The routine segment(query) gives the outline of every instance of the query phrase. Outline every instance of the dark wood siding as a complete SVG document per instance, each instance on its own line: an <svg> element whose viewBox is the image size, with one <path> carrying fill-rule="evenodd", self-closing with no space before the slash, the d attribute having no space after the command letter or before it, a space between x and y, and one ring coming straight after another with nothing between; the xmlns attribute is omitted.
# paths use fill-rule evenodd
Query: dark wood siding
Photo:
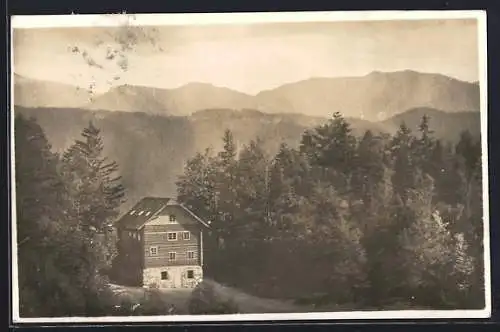
<svg viewBox="0 0 500 332"><path fill-rule="evenodd" d="M200 224L194 218L177 206L173 206L166 208L160 217L162 221L168 220L170 214L175 215L176 223L170 224L154 225L154 220L150 224L146 224L144 228L144 244L142 253L144 258L144 268L164 266L193 265L201 265ZM168 240L168 233L177 233L177 240ZM176 252L176 259L173 261L168 258L171 252ZM151 255L150 250L151 247L157 247L157 255ZM183 232L189 232L189 239L184 239ZM194 256L192 259L188 258L188 252L194 252Z"/></svg>

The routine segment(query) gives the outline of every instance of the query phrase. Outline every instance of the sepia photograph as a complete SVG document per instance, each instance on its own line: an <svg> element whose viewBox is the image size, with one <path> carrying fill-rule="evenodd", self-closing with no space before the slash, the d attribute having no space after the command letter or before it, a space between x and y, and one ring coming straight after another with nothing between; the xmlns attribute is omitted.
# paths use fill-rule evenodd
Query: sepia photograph
<svg viewBox="0 0 500 332"><path fill-rule="evenodd" d="M370 319L488 318L491 314L487 143L486 13L481 11L320 12L187 14L130 14L38 16L13 16L11 22L11 206L12 318L14 323L171 322Z"/></svg>

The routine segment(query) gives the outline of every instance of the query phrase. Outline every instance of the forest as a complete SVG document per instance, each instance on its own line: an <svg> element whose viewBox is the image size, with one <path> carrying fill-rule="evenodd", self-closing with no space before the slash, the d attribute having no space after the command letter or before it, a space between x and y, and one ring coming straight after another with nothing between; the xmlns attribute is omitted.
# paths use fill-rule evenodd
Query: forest
<svg viewBox="0 0 500 332"><path fill-rule="evenodd" d="M283 145L275 156L266 155L260 139L253 140L238 152L229 129L223 137L224 147L219 153L208 149L188 161L184 174L178 181L178 199L211 222L214 240L207 252L207 272L213 279L233 285L258 295L295 299L300 303L334 303L346 309L422 308L427 309L480 308L484 306L483 293L481 143L464 130L457 145L434 139L429 116L423 116L418 131L413 133L403 122L395 135L375 135L369 130L359 138L352 134L350 124L337 112L328 123L303 133L298 150Z"/></svg>
<svg viewBox="0 0 500 332"><path fill-rule="evenodd" d="M238 151L230 130L225 131L222 151L205 150L187 161L183 175L177 180L178 199L212 224L212 234L207 249L206 275L219 282L233 285L253 294L279 298L293 298L299 303L334 303L349 309L421 308L442 309L459 308L478 309L484 307L481 151L480 141L465 130L456 145L434 138L430 117L423 116L418 132L413 132L403 123L396 135L376 135L369 131L359 137L353 134L350 125L338 112L327 122L303 133L299 149L282 144L276 156L267 155L258 136ZM132 314L127 311L117 311L109 284L110 269L117 253L113 225L126 198L118 164L104 157L101 131L91 123L81 131L83 136L62 153L53 152L44 132L34 119L18 115L15 119L15 179L20 313L22 317L85 316ZM161 315L163 309L157 306L151 311Z"/></svg>

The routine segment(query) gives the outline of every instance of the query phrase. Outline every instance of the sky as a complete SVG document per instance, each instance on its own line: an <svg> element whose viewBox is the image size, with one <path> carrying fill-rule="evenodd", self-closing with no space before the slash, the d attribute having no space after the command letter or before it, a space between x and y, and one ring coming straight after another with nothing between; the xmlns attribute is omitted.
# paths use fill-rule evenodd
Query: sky
<svg viewBox="0 0 500 332"><path fill-rule="evenodd" d="M417 71L443 74L467 81L479 81L477 24L475 19L449 19L438 20L278 23L198 26L114 27L44 28L14 29L13 42L13 72L26 77L75 85L102 93L115 86L125 84L152 86L162 88L173 88L192 82L202 82L253 94L285 84L315 77L363 76L373 71L395 71L408 69Z"/></svg>

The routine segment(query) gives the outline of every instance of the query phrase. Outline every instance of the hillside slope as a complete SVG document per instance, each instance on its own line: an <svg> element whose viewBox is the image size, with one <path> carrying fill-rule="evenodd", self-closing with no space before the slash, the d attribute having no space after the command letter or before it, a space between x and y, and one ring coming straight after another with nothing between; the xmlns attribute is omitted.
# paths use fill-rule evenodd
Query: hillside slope
<svg viewBox="0 0 500 332"><path fill-rule="evenodd" d="M474 136L479 137L481 133L480 116L480 112L465 112L449 113L430 108L414 108L390 118L382 122L383 127L390 133L394 133L403 122L414 132L418 130L418 127L423 116L426 115L430 117L431 127L436 137L445 139L449 141L458 141L463 130L469 130Z"/></svg>
<svg viewBox="0 0 500 332"><path fill-rule="evenodd" d="M225 129L231 129L239 147L258 136L264 139L266 149L270 156L274 154L282 142L297 147L304 130L325 122L326 118L315 117L293 114L268 114L253 110L236 111L225 109L215 109L196 112L190 117L161 116L135 112L92 111L79 109L30 108L16 107L16 113L35 117L44 130L55 151L61 151L73 143L90 120L94 121L96 126L101 129L105 144L105 154L119 163L130 204L145 196L176 196L175 180L182 173L185 162L197 152L212 146L216 151L222 147L221 139ZM468 129L479 135L479 113L466 112L453 114L431 109L417 109L409 111L383 122L377 123L356 119L349 119L355 134L360 135L368 129L377 132L395 133L403 120L411 129L416 129L423 114L431 115L431 126L436 132L436 136L449 140L456 140L462 129Z"/></svg>

